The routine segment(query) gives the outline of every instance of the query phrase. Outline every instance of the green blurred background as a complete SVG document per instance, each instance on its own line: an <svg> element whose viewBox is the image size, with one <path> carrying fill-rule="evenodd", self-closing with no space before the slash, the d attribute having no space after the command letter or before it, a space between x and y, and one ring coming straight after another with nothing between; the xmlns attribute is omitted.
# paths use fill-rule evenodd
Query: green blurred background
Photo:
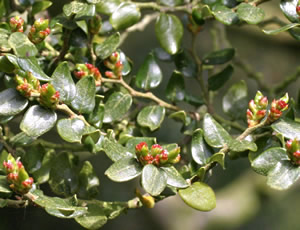
<svg viewBox="0 0 300 230"><path fill-rule="evenodd" d="M300 197L300 183L295 184L289 191L275 191L265 187L266 178L258 175L251 170L248 159L244 158L233 161L228 161L227 169L216 168L208 183L215 189L217 198L217 207L213 211L206 213L196 211L186 206L178 196L172 197L157 204L154 209L148 209L130 210L126 215L122 215L116 219L108 222L102 229L107 230L123 229L127 230L150 230L154 229L161 230L227 230L246 230L250 229L265 230L294 230L299 229ZM236 48L238 55L252 65L255 71L262 72L265 76L265 84L275 84L294 72L299 64L299 57L300 43L295 40L287 33L283 33L276 36L269 36L264 34L255 26L236 26L226 28L227 35L232 47ZM0 209L0 230L47 230L58 229L71 230L84 229L72 220L65 220L50 216L40 208L29 207L25 209ZM102 200L116 200L125 201L133 198L138 181L117 184L109 180L104 176L104 172L112 162L102 153L89 159L93 165L100 179L100 192L98 198ZM159 45L154 33L154 23L152 22L144 31L131 33L121 48L134 62L133 74L134 75L148 53ZM180 133L180 124L166 118L161 129L153 134L159 142L178 142L183 137ZM217 28L222 29L222 25L210 22L205 24L203 31L199 35L197 43L197 52L201 56L212 49L211 28ZM249 98L253 97L258 88L256 82L246 77L245 73L235 68L234 77L221 89L220 96L234 83L243 79L247 82L249 90ZM164 90L174 68L174 64L159 62L164 71L164 82L153 92L164 98ZM279 1L273 1L262 5L266 12L266 18L275 15L286 21L279 9ZM54 0L50 11L53 16L61 10L65 0ZM186 84L193 94L199 95L199 88L193 79L186 79ZM300 80L289 86L287 90L291 96L296 97L299 89ZM185 33L186 35L182 45L187 48L191 41L189 34ZM58 140L54 131L44 137L53 140ZM215 108L221 108L221 97L216 97ZM226 42L220 41L220 48L224 48ZM42 189L49 190L45 185Z"/></svg>

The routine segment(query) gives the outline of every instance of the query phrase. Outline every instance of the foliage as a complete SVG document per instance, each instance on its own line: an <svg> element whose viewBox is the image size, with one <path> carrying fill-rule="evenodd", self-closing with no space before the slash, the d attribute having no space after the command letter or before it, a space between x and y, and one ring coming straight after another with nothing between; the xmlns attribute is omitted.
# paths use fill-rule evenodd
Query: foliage
<svg viewBox="0 0 300 230"><path fill-rule="evenodd" d="M273 87L263 86L261 78L249 69L237 55L237 50L229 45L221 49L214 49L200 57L195 46L198 36L209 22L217 20L223 26L252 24L261 27L273 22L273 20L264 21L265 13L259 6L266 0L242 1L202 1L198 0L176 1L145 1L99 0L73 1L64 5L63 10L59 15L48 19L41 19L49 14L45 11L52 5L52 1L14 1L2 0L0 7L0 81L4 86L0 94L0 203L2 208L9 207L23 208L29 205L39 206L49 214L59 218L71 218L87 229L98 229L108 221L131 209L144 207L153 208L156 202L178 194L187 205L200 211L209 211L215 208L217 202L214 191L208 184L214 168L219 165L225 170L227 161L247 156L254 171L267 177L267 184L274 189L283 190L293 185L300 176L300 133L299 102L283 93L284 89L300 75L295 74ZM100 183L95 167L88 159L82 160L81 154L92 156L96 154L106 154L111 160L111 166L104 173L113 182L125 182L131 180L140 180L140 185L132 199L126 202L114 201L101 201L97 199ZM136 76L132 72L132 62L120 48L130 32L143 29L156 18L154 32L161 47L151 51L138 68ZM261 30L267 34L275 34L287 31L298 41L299 37L297 28L300 24L300 7L297 0L289 1L282 0L280 4L281 10L291 23L286 24L274 19L281 27L274 30ZM220 115L213 102L214 98L221 93L220 89L228 82L237 66L257 81L262 92L258 91L253 99L249 101L247 84L243 80L235 83L221 96L224 114ZM181 124L184 138L177 143L162 143L151 134L161 127L165 119L173 119ZM154 95L153 91L167 78L160 66L163 61L173 63L174 68L165 89L165 100ZM199 85L198 95L192 95L185 83L187 78L193 78ZM48 132L57 133L62 143L52 143L43 135ZM54 195L45 195L40 186L47 183ZM15 134L11 128L12 122L18 122L21 132ZM190 35L192 40L188 49L182 40ZM275 136L271 145L261 140ZM273 100L269 105L267 96Z"/></svg>

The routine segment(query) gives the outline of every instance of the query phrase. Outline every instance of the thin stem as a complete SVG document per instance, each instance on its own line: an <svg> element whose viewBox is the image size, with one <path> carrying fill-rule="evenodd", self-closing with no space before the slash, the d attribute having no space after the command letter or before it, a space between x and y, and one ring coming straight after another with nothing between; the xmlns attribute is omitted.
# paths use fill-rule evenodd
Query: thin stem
<svg viewBox="0 0 300 230"><path fill-rule="evenodd" d="M91 60L91 64L95 65L97 57L95 54L93 47L92 41L93 43L94 34L89 33L91 34L89 34L88 44L88 48Z"/></svg>
<svg viewBox="0 0 300 230"><path fill-rule="evenodd" d="M53 143L42 139L38 139L38 140L31 144L30 145L30 146L39 145L39 144L47 148L60 149L66 149L74 151L79 151L84 150L84 146L71 144L65 144L67 143L61 144Z"/></svg>
<svg viewBox="0 0 300 230"><path fill-rule="evenodd" d="M4 140L6 139L2 139L4 138L0 136L0 142L4 147L7 151L7 152L13 154L11 155L15 156L15 152L17 152Z"/></svg>
<svg viewBox="0 0 300 230"><path fill-rule="evenodd" d="M192 11L193 6L198 3L198 0L194 1L191 2L191 3L184 5L171 7L167 6L163 6L158 4L154 2L133 2L141 9L150 9L162 12L167 12L182 11L187 13L191 13Z"/></svg>
<svg viewBox="0 0 300 230"><path fill-rule="evenodd" d="M5 203L5 207L14 208L23 208L27 206L28 205L28 201L26 200L18 200L4 199L0 198L0 203Z"/></svg>
<svg viewBox="0 0 300 230"><path fill-rule="evenodd" d="M65 113L71 117L72 118L78 118L84 122L87 126L91 126L90 125L85 119L82 115L78 115L71 110L66 104L60 104L58 105L57 105L56 109L57 109Z"/></svg>

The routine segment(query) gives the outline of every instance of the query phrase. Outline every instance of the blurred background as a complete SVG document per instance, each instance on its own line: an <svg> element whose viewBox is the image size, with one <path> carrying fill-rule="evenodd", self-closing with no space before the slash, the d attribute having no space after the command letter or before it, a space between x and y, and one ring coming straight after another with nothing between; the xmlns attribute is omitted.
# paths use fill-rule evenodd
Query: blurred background
<svg viewBox="0 0 300 230"><path fill-rule="evenodd" d="M113 230L117 229L132 230L220 230L248 230L252 229L261 230L292 230L299 229L300 197L300 182L287 191L277 191L269 189L265 184L266 178L257 174L251 170L248 158L241 158L235 161L229 160L225 171L218 167L214 169L213 174L208 183L216 192L217 206L213 211L206 213L197 211L185 205L178 196L171 197L157 204L154 209L129 210L127 214L110 221L101 228L104 230ZM276 84L295 71L300 64L299 60L300 43L294 39L287 33L281 33L275 36L265 35L255 26L240 26L225 27L229 42L236 50L239 56L253 67L255 71L264 73L264 83L268 85ZM41 209L34 207L29 207L25 209L0 209L0 230L47 230L54 229L75 230L84 229L72 220L60 219L50 216ZM114 183L104 176L104 171L113 163L102 153L89 159L93 165L100 179L100 191L98 199L108 201L125 201L133 198L135 188L138 184L138 180L125 183ZM121 48L134 64L132 75L136 73L138 68L142 63L147 54L159 45L154 33L154 21L144 31L131 33ZM172 120L166 119L161 128L153 134L159 142L171 143L180 141L182 137L180 131L181 125ZM201 56L212 50L211 28L222 28L221 23L209 22L204 25L203 31L199 34L197 42L197 53ZM246 74L235 67L234 77L222 87L219 95L223 95L233 83L243 80L247 82L249 93L249 98L253 98L255 92L259 89L255 81L247 78ZM175 67L172 63L159 62L164 74L164 82L153 92L157 95L163 97L166 85ZM260 5L266 12L265 20L274 15L287 22L280 10L278 0ZM65 1L61 0L54 0L53 5L50 9L51 17L60 12ZM194 80L189 77L186 81L186 87L190 89L193 94L198 95L200 90ZM289 95L295 98L299 90L300 79L286 89ZM187 49L192 39L186 30L183 46ZM42 137L58 142L57 134L53 132ZM220 96L215 99L215 108L222 108ZM224 48L227 44L221 41L220 48ZM49 190L45 185L42 189ZM224 115L220 109L219 114Z"/></svg>

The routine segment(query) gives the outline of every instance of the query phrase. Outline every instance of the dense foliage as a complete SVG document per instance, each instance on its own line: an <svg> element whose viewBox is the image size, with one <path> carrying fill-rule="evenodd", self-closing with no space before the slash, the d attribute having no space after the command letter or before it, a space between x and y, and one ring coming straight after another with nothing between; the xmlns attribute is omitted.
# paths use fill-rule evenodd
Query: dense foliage
<svg viewBox="0 0 300 230"><path fill-rule="evenodd" d="M187 205L200 211L209 211L215 208L217 202L213 188L207 184L216 166L221 166L226 174L226 161L247 156L254 171L267 177L267 184L274 189L283 190L293 185L300 177L300 116L299 98L293 100L284 89L298 78L299 71L271 87L263 84L263 79L237 56L235 48L229 45L221 50L213 48L210 52L200 56L195 47L198 36L207 25L215 20L227 26L251 24L263 27L271 23L279 24L279 29L260 31L272 35L286 31L299 41L300 6L297 0L280 2L280 8L291 24L286 24L275 18L264 20L264 11L259 7L265 0L244 1L232 0L168 0L146 1L100 0L72 1L64 5L61 14L50 18L47 9L52 5L52 1L24 0L15 1L1 0L0 5L0 81L3 86L0 95L0 207L24 208L29 205L41 207L49 214L61 218L73 218L86 229L98 229L108 221L131 209L144 207L153 208L156 202L178 194ZM113 182L124 182L138 178L140 184L128 202L96 200L101 184L93 168L98 166L87 160L81 160L82 153L85 157L104 153L113 163L104 173ZM132 74L133 63L120 48L131 32L143 29L154 20L156 37L161 47L155 49L146 56L136 75ZM173 119L182 125L183 139L175 143L162 143L151 134L160 128L166 118ZM231 77L236 67L242 69L246 75L255 80L260 89L252 99L248 97L248 87L244 80L236 82L222 95L219 91ZM163 62L173 63L174 70L167 83L162 99L151 92L167 78L159 65ZM193 77L199 88L197 95L191 94L185 80ZM58 133L61 143L49 142L47 132ZM221 96L223 113L219 114L214 102L215 96ZM52 194L44 194L42 184L48 184ZM13 122L19 124L20 132L14 133ZM182 44L184 36L192 40L189 44ZM214 36L225 40L224 31Z"/></svg>

